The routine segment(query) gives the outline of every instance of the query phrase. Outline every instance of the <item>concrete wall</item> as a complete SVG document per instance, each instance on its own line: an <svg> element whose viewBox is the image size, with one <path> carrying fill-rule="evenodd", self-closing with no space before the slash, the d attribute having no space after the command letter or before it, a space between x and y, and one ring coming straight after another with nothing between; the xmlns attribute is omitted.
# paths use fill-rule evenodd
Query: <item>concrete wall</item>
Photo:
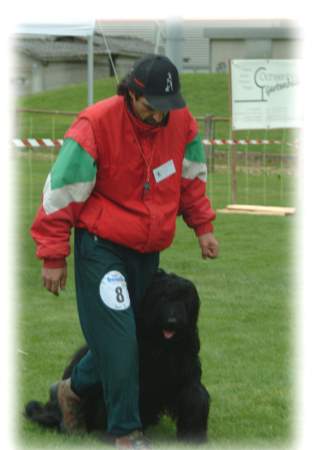
<svg viewBox="0 0 317 450"><path fill-rule="evenodd" d="M32 65L34 61L33 59L25 55L16 54L11 61L10 74L10 82L14 92L18 96L33 92L32 91Z"/></svg>
<svg viewBox="0 0 317 450"><path fill-rule="evenodd" d="M272 58L277 59L290 59L300 57L301 53L301 43L299 40L295 40L275 39L277 40L273 40L272 51Z"/></svg>
<svg viewBox="0 0 317 450"><path fill-rule="evenodd" d="M261 20L184 20L183 25L184 36L183 55L184 59L183 72L214 72L222 69L229 59L236 58L290 58L297 57L298 40L289 38L285 39L276 39L276 35L288 34L288 29L291 30L296 27L295 23L285 20ZM152 42L154 51L157 37L160 29L160 44L166 45L166 22L162 21L145 20L141 21L132 20L130 21L106 21L98 22L98 28L107 35L127 35L136 36ZM208 35L208 29L216 36L218 35L217 39L211 39ZM220 38L222 34L227 35L225 39ZM260 30L260 36L257 36L257 29ZM233 35L228 40L228 33Z"/></svg>
<svg viewBox="0 0 317 450"><path fill-rule="evenodd" d="M204 28L210 25L210 20L190 20L183 22L184 28L184 35L183 56L185 59L183 66L183 71L209 71L208 60L209 40L203 36ZM107 35L129 35L139 37L153 43L153 54L159 37L159 44L165 48L166 40L166 25L165 21L143 20L132 20L130 21L106 21L98 22L98 29Z"/></svg>
<svg viewBox="0 0 317 450"><path fill-rule="evenodd" d="M240 40L229 42L226 40L219 40L215 41L210 41L210 62L211 72L227 72L228 68L228 61L235 55L240 55L239 58L244 58L245 50L245 46L244 41Z"/></svg>
<svg viewBox="0 0 317 450"><path fill-rule="evenodd" d="M14 60L10 75L10 81L16 96L20 96L54 89L68 85L82 83L87 80L87 66L85 61L80 62L57 62L43 63L25 55L17 55ZM106 57L99 57L95 59L94 70L94 79L96 80L108 77L110 73L110 68ZM121 57L117 61L116 66L119 79L123 77L132 67L134 59Z"/></svg>
<svg viewBox="0 0 317 450"><path fill-rule="evenodd" d="M300 51L300 39L288 37L283 37L288 24L281 21L228 21L190 20L184 22L184 37L183 56L185 60L183 66L183 72L219 72L228 70L228 63L229 59L260 58L273 58L278 59L299 57ZM69 84L80 83L86 81L86 62L52 63L45 65L25 55L18 55L11 74L11 81L18 95L56 88ZM166 41L166 27L164 21L132 21L124 21L98 22L97 29L108 35L125 35L134 36L145 39L153 43L153 53L157 42L159 36L159 44L164 46ZM100 79L110 75L109 66L106 55L95 57L95 66L94 79ZM116 63L118 75L121 79L134 63L132 59L120 57ZM261 33L257 35L257 26ZM281 33L280 39L275 37Z"/></svg>
<svg viewBox="0 0 317 450"><path fill-rule="evenodd" d="M230 59L290 59L300 57L300 41L283 39L279 40L257 39L213 39L210 40L209 53L210 66L212 72L227 72L228 70Z"/></svg>

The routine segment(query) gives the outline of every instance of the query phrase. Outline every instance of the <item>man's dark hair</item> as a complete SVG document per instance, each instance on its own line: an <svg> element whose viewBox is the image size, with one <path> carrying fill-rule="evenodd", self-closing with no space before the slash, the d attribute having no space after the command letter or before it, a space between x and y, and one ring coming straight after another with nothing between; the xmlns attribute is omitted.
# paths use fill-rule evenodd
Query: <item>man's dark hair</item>
<svg viewBox="0 0 317 450"><path fill-rule="evenodd" d="M140 90L135 87L136 86L131 87L131 73L128 73L119 83L117 87L117 95L122 96L123 96L128 99L128 90L132 91L135 95L136 99L137 99L142 96L141 88Z"/></svg>

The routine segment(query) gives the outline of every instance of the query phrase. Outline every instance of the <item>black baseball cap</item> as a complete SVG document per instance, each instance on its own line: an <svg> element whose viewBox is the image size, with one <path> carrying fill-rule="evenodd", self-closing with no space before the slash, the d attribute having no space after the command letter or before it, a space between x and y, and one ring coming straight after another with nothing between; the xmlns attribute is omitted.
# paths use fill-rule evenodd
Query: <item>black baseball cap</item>
<svg viewBox="0 0 317 450"><path fill-rule="evenodd" d="M180 84L178 72L176 66L165 56L153 54L144 57L136 62L129 77L129 88L133 89L138 93L145 97L151 106L155 109L164 112L174 109L179 109L186 106L185 102L180 92Z"/></svg>

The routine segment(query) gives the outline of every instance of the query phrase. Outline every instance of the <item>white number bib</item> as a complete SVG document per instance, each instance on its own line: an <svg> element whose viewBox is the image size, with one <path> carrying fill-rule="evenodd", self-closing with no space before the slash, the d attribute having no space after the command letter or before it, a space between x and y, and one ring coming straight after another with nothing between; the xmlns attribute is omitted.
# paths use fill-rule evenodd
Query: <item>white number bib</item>
<svg viewBox="0 0 317 450"><path fill-rule="evenodd" d="M120 272L116 271L110 271L102 278L99 289L101 299L106 306L114 310L124 310L130 307L130 300L126 282L124 276Z"/></svg>

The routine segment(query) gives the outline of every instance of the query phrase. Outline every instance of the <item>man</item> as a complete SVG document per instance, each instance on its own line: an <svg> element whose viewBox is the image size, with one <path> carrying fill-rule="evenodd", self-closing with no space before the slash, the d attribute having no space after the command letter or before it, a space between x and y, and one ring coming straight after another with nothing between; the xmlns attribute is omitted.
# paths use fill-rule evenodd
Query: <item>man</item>
<svg viewBox="0 0 317 450"><path fill-rule="evenodd" d="M215 215L205 194L206 177L207 173L203 150L196 124L181 95L177 69L167 57L156 55L149 55L136 63L132 71L118 87L118 95L99 102L87 108L79 115L66 134L64 143L44 187L43 201L31 230L37 246L37 256L44 261L42 272L44 286L56 296L65 286L67 274L66 258L70 251L69 243L71 228L75 226L75 279L79 317L90 351L78 364L69 380L62 381L53 386L51 392L60 405L65 431L72 432L80 430L83 426L78 406L81 394L101 382L108 415L108 433L114 436L117 448L146 448L143 438L138 403L138 357L134 316L137 306L159 265L159 252L170 246L174 236L177 214L182 214L185 221L196 233L203 258L215 258L218 252L218 244L213 234L212 221Z"/></svg>

